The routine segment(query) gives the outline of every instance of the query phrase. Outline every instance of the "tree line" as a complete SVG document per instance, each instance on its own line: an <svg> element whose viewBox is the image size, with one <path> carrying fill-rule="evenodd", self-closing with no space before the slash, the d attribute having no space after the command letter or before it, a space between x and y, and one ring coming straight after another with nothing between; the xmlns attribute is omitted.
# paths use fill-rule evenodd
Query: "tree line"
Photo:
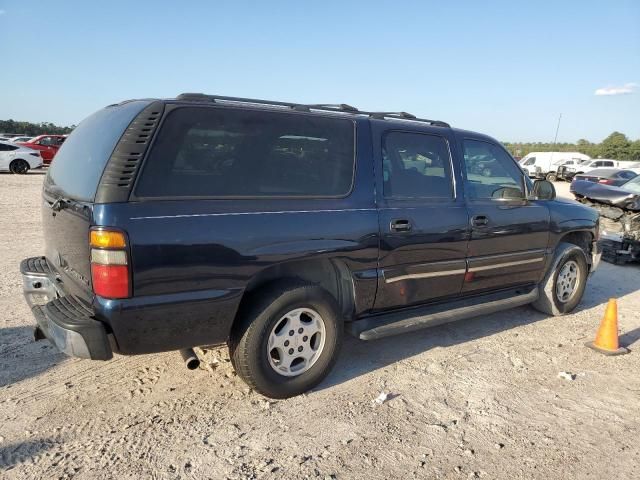
<svg viewBox="0 0 640 480"><path fill-rule="evenodd" d="M606 138L600 143L593 143L581 138L575 143L548 143L534 142L536 143L504 142L503 144L510 152L513 156L522 157L531 152L560 151L564 151L579 152L588 155L592 158L604 158L620 160L631 160L640 161L640 140L631 141L627 136L622 133L615 131Z"/></svg>
<svg viewBox="0 0 640 480"><path fill-rule="evenodd" d="M9 120L0 120L0 133L9 133L22 134L28 136L34 136L46 134L54 134L61 135L70 133L75 127L75 125L62 127L49 122L35 123L23 121L15 121L11 119Z"/></svg>

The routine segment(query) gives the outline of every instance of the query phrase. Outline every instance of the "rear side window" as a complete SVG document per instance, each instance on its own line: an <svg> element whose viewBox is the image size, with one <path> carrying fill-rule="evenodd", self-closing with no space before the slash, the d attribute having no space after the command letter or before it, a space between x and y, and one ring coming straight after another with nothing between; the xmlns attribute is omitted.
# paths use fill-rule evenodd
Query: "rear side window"
<svg viewBox="0 0 640 480"><path fill-rule="evenodd" d="M353 180L354 164L354 122L345 119L264 111L241 110L217 108L184 107L171 112L165 120L141 173L135 192L138 198L169 197L321 197L345 196L350 192Z"/></svg>
<svg viewBox="0 0 640 480"><path fill-rule="evenodd" d="M635 172L627 171L621 171L617 174L619 178L628 179L634 178L637 174L633 173Z"/></svg>
<svg viewBox="0 0 640 480"><path fill-rule="evenodd" d="M9 145L0 143L0 151L11 151L16 150L20 147L13 145Z"/></svg>
<svg viewBox="0 0 640 480"><path fill-rule="evenodd" d="M390 132L384 137L383 152L384 197L401 198L432 198L449 199L453 198L453 186L451 172L450 156L447 142L441 137L435 135L401 132Z"/></svg>
<svg viewBox="0 0 640 480"><path fill-rule="evenodd" d="M74 199L84 201L94 201L97 187L107 162L124 131L141 110L148 105L150 101L133 101L122 105L104 108L85 119L78 125L64 142L55 157L49 170L45 183L46 187L54 190L59 194Z"/></svg>

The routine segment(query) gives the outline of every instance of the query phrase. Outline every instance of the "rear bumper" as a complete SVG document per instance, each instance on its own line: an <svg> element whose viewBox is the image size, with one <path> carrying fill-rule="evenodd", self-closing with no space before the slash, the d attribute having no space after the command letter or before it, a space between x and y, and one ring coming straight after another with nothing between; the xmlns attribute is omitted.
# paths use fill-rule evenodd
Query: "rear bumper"
<svg viewBox="0 0 640 480"><path fill-rule="evenodd" d="M97 360L107 360L112 358L113 354L104 324L94 318L92 309L75 297L70 295L65 295L59 286L59 280L48 264L44 257L36 257L23 260L20 265L23 281L23 291L25 298L31 309L37 324L35 335L36 339L46 337L59 349L67 355Z"/></svg>
<svg viewBox="0 0 640 480"><path fill-rule="evenodd" d="M43 256L22 260L21 268L24 295L36 319L37 324L36 339L46 337L63 352L78 357L104 360L112 358L113 353L128 354L142 354L168 351L207 345L221 344L227 341L243 292L241 288L205 290L135 297L115 300L94 296L91 306L67 293L57 272L51 268Z"/></svg>

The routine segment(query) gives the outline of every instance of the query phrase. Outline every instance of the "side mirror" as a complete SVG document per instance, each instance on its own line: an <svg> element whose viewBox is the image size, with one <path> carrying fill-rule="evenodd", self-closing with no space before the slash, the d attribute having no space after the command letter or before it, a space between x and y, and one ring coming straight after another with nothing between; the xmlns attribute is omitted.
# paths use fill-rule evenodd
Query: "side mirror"
<svg viewBox="0 0 640 480"><path fill-rule="evenodd" d="M536 180L534 183L532 193L533 199L540 200L554 200L556 197L556 193L554 185L550 181L546 180Z"/></svg>

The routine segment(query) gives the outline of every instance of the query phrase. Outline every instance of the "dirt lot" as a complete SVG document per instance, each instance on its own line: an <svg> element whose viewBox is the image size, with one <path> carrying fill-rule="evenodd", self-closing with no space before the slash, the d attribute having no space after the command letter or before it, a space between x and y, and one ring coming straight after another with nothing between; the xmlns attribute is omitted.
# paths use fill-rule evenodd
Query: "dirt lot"
<svg viewBox="0 0 640 480"><path fill-rule="evenodd" d="M318 478L640 478L640 315L640 267L605 265L592 277L578 312L563 318L548 318L527 307L367 344L348 337L336 369L316 391L285 401L270 401L251 391L234 375L224 349L207 352L209 368L188 372L176 352L138 357L118 357L106 363L67 358L45 342L32 342L32 318L21 294L20 259L43 253L39 210L42 175L17 176L0 174L0 475L9 479L44 478ZM619 300L622 343L638 350L622 357L604 357L582 346L592 339L609 296ZM383 391L392 395L380 406L372 401ZM577 374L574 381L557 378L561 370Z"/></svg>

